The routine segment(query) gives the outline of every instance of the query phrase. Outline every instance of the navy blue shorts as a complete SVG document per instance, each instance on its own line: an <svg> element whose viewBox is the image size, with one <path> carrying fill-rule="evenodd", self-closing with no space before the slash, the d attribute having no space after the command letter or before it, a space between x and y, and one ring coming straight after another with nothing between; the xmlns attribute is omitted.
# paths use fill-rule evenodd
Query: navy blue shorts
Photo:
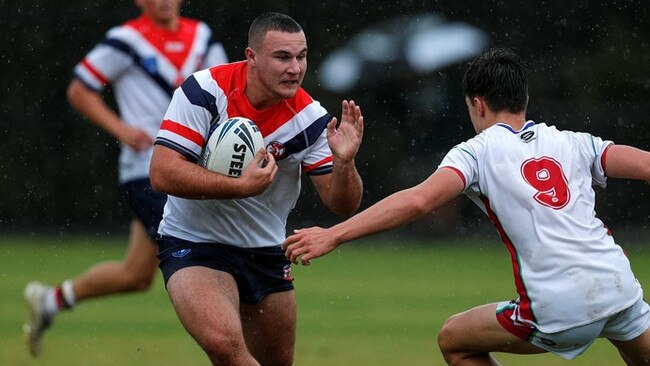
<svg viewBox="0 0 650 366"><path fill-rule="evenodd" d="M142 222L149 236L154 240L156 239L158 227L163 215L163 209L166 202L167 195L154 191L148 178L144 178L127 182L120 185L120 188L123 198L128 204L136 218Z"/></svg>
<svg viewBox="0 0 650 366"><path fill-rule="evenodd" d="M262 301L268 294L292 290L294 289L290 263L286 258L280 246L257 248L242 248L230 245L215 243L195 243L168 236L158 236L157 241L159 248L158 258L160 261L159 266L163 274L166 285L171 275L182 268L197 266L206 267L231 274L236 281L241 303L255 305Z"/></svg>

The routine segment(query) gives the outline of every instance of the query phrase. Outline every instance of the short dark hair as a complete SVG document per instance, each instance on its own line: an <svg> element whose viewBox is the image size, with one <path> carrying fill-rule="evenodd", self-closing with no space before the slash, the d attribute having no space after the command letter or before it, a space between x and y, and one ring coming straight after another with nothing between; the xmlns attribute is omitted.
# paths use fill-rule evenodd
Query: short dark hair
<svg viewBox="0 0 650 366"><path fill-rule="evenodd" d="M268 31L277 31L289 33L297 33L303 31L302 27L292 18L285 14L277 12L267 12L258 16L252 23L249 29L248 36L248 46L254 49L260 46L264 37Z"/></svg>
<svg viewBox="0 0 650 366"><path fill-rule="evenodd" d="M463 79L464 95L470 98L477 96L483 97L491 110L497 112L506 110L513 113L523 112L527 109L528 95L528 82L526 74L529 66L510 48L490 48L469 63Z"/></svg>

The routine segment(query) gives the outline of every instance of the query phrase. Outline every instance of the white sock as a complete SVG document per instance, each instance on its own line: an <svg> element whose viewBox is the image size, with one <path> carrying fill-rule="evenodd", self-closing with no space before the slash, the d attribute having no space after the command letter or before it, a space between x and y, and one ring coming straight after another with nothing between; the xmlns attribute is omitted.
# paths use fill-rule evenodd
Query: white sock
<svg viewBox="0 0 650 366"><path fill-rule="evenodd" d="M57 304L56 295L56 289L52 286L46 293L43 300L44 301L43 306L43 310L46 314L51 315L55 315L59 313L59 309Z"/></svg>
<svg viewBox="0 0 650 366"><path fill-rule="evenodd" d="M73 281L69 279L63 282L61 286L63 296L66 302L69 306L71 308L73 308L76 304L76 297L74 293L73 286Z"/></svg>

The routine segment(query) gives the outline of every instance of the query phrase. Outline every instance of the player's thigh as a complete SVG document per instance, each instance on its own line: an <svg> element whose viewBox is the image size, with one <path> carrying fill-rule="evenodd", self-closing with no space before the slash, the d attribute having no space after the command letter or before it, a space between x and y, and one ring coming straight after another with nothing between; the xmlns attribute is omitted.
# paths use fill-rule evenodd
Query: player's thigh
<svg viewBox="0 0 650 366"><path fill-rule="evenodd" d="M631 365L650 365L650 306L641 298L637 303L619 313L608 322L606 328L603 332L603 336L607 337L617 348L627 363Z"/></svg>
<svg viewBox="0 0 650 366"><path fill-rule="evenodd" d="M619 341L610 339L610 342L615 345L628 365L650 365L650 328L641 335L629 341Z"/></svg>
<svg viewBox="0 0 650 366"><path fill-rule="evenodd" d="M197 266L181 268L171 275L167 283L167 289L174 308L181 322L186 329L197 341L202 346L207 346L225 340L244 343L239 314L239 297L235 281L230 274L205 267Z"/></svg>
<svg viewBox="0 0 650 366"><path fill-rule="evenodd" d="M438 339L441 350L449 352L469 352L473 353L500 352L523 354L541 353L546 352L507 331L498 321L496 315L497 302L476 307L450 317L440 331Z"/></svg>
<svg viewBox="0 0 650 366"><path fill-rule="evenodd" d="M246 342L250 350L260 361L267 357L282 358L292 355L295 343L296 325L296 306L294 290L273 293L267 296L258 305L241 304L242 321Z"/></svg>
<svg viewBox="0 0 650 366"><path fill-rule="evenodd" d="M140 277L148 278L152 278L156 270L158 264L158 260L156 256L158 248L153 240L149 236L141 221L137 219L133 219L131 223L131 231L125 259L125 267L131 272L140 274Z"/></svg>

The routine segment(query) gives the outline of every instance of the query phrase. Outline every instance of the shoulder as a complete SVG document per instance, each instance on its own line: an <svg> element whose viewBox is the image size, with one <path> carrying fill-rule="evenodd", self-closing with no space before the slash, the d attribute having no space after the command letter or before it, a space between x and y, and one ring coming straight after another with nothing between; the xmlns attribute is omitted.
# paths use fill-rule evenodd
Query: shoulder
<svg viewBox="0 0 650 366"><path fill-rule="evenodd" d="M125 31L129 30L134 31L143 32L147 30L151 27L151 23L143 16L128 20L121 24L113 28L114 30L119 31Z"/></svg>
<svg viewBox="0 0 650 366"><path fill-rule="evenodd" d="M590 133L586 132L563 131L566 135L570 137L574 144L578 146L585 156L589 158L595 158L601 155L611 145L615 143L609 140L605 140Z"/></svg>
<svg viewBox="0 0 650 366"><path fill-rule="evenodd" d="M104 56L109 55L124 54L130 57L141 42L137 30L129 26L129 21L120 25L110 28L105 34L104 38L99 41L97 45L102 51L101 55Z"/></svg>
<svg viewBox="0 0 650 366"><path fill-rule="evenodd" d="M146 22L143 21L142 18L135 18L127 21L119 25L113 27L108 30L106 34L106 41L114 41L126 43L131 43L136 42L138 38L138 34L141 34L146 28Z"/></svg>
<svg viewBox="0 0 650 366"><path fill-rule="evenodd" d="M568 138L583 138L590 135L587 133L578 131L566 130L561 129L554 125L550 125L545 123L540 123L537 125L539 133L551 134L560 136L564 136Z"/></svg>
<svg viewBox="0 0 650 366"><path fill-rule="evenodd" d="M179 19L181 32L193 33L196 32L203 33L209 37L212 35L212 31L210 27L204 22L196 19L182 17Z"/></svg>
<svg viewBox="0 0 650 366"><path fill-rule="evenodd" d="M128 26L136 28L140 26L145 23L144 18L143 16L138 16L140 17L133 18L125 21L119 25L117 26L119 27Z"/></svg>
<svg viewBox="0 0 650 366"><path fill-rule="evenodd" d="M586 143L590 145L594 138L594 136L587 132L567 130L562 130L553 125L548 125L542 122L539 129L540 133L543 133L549 135L553 135L557 138L564 138L567 142L581 144Z"/></svg>
<svg viewBox="0 0 650 366"><path fill-rule="evenodd" d="M215 81L220 84L225 80L229 80L234 78L241 79L242 68L244 61L238 61L240 62L229 63L216 65L208 68L199 70L192 73L191 77L203 81Z"/></svg>
<svg viewBox="0 0 650 366"><path fill-rule="evenodd" d="M217 91L214 85L215 81L212 73L213 69L204 69L197 71L184 80L180 88L185 95L194 105L197 102L192 100L196 99L203 100L206 91L210 94L216 95Z"/></svg>
<svg viewBox="0 0 650 366"><path fill-rule="evenodd" d="M245 86L237 83L238 78L236 77L239 64L223 64L204 69L195 72L184 81L180 88L187 98L192 104L208 106L214 104L215 98L220 98L224 96L228 96L239 89L243 90Z"/></svg>
<svg viewBox="0 0 650 366"><path fill-rule="evenodd" d="M232 63L222 64L216 65L209 68L210 72L217 77L221 75L234 74L240 74L245 77L246 61L237 61Z"/></svg>
<svg viewBox="0 0 650 366"><path fill-rule="evenodd" d="M501 125L493 125L470 138L460 143L451 149L463 155L471 156L473 160L477 161L490 152L503 149L511 145L507 141L514 135L512 131Z"/></svg>
<svg viewBox="0 0 650 366"><path fill-rule="evenodd" d="M244 90L246 85L246 68L246 61L239 61L237 62L222 64L210 67L207 71L206 77L208 77L212 80L225 92L239 90Z"/></svg>
<svg viewBox="0 0 650 366"><path fill-rule="evenodd" d="M539 134L542 138L551 141L553 145L561 144L573 151L578 151L582 153L580 154L590 160L602 154L605 149L614 142L605 140L604 140L588 132L567 130L562 130L553 125L549 125L541 123L538 130Z"/></svg>

